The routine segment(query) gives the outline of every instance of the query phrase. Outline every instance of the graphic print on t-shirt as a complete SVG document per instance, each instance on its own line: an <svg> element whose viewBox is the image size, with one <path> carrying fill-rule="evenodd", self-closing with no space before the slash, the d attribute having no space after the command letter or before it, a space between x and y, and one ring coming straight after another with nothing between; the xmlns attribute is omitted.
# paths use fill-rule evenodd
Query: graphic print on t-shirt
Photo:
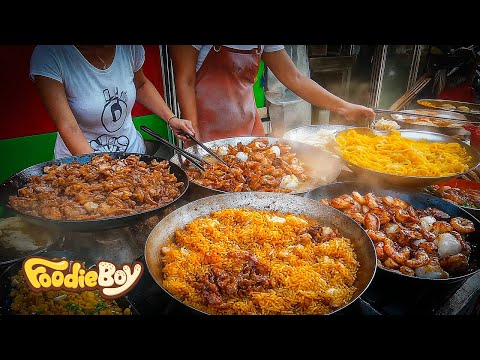
<svg viewBox="0 0 480 360"><path fill-rule="evenodd" d="M96 139L90 141L90 145L95 152L112 152L125 151L128 147L129 143L129 139L125 136L116 137L112 137L106 134L102 134Z"/></svg>
<svg viewBox="0 0 480 360"><path fill-rule="evenodd" d="M106 103L103 110L101 118L102 123L105 129L109 132L114 132L119 130L123 125L125 121L127 114L127 95L126 91L122 91L119 96L119 92L117 86L113 95L111 97L109 89L104 89L103 92Z"/></svg>

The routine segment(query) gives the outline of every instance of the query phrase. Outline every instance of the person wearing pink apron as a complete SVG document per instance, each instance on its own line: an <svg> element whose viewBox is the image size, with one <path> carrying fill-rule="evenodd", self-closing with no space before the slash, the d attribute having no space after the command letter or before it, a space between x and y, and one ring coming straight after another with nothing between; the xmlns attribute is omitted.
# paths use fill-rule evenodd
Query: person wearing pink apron
<svg viewBox="0 0 480 360"><path fill-rule="evenodd" d="M282 45L170 45L169 49L173 64L176 92L182 116L191 120L198 139L204 142L222 138L241 136L265 136L264 130L256 106L253 89L261 58L267 67L286 87L311 104L341 114L348 120L375 118L373 110L363 106L349 103L332 94L298 70ZM192 142L185 142L184 147L192 146Z"/></svg>

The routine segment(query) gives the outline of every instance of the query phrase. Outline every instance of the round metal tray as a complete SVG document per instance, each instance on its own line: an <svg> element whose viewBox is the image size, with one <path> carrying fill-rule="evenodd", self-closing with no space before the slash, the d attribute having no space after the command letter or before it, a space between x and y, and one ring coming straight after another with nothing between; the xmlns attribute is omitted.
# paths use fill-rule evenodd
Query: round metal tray
<svg viewBox="0 0 480 360"><path fill-rule="evenodd" d="M360 175L358 181L365 182L377 182L380 184L391 184L397 186L414 188L423 187L452 179L457 177L470 171L480 164L480 153L469 145L456 138L442 134L432 132L409 130L399 130L402 136L408 139L416 140L420 140L424 139L430 142L457 143L463 147L472 158L470 166L465 172L455 174L447 176L425 177L394 175L373 170L356 165L341 157L346 161L347 165L351 170ZM388 135L389 131L372 130L372 129L359 127L353 129L357 132L363 134ZM345 131L337 133L337 137Z"/></svg>
<svg viewBox="0 0 480 360"><path fill-rule="evenodd" d="M475 118L480 119L480 104L465 102L449 100L433 99L421 99L417 100L418 105L424 106L429 108L442 109L440 110L456 113L463 114L467 116L467 118ZM456 109L460 106L464 106L468 107L471 111L464 111ZM448 104L455 106L455 109L452 109L441 107Z"/></svg>
<svg viewBox="0 0 480 360"><path fill-rule="evenodd" d="M406 110L399 113L392 113L388 112L382 113L378 113L377 116L384 118L388 120L392 120L398 123L402 129L410 129L422 131L426 131L439 133L455 137L463 141L468 140L470 135L470 132L463 128L463 125L470 124L464 116L460 114L449 113L438 110ZM444 121L458 125L459 126L452 127L429 125L424 125L407 122L404 119L416 119L419 118L430 118L434 119L439 118ZM374 124L378 119L371 123L371 128L375 129ZM412 114L410 117L406 112Z"/></svg>

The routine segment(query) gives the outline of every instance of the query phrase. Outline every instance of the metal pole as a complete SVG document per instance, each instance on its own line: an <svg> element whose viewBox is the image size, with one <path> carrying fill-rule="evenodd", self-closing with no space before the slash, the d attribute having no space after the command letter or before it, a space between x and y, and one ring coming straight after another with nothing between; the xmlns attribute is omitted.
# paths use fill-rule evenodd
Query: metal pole
<svg viewBox="0 0 480 360"><path fill-rule="evenodd" d="M370 92L369 107L374 108L378 108L381 92L382 86L385 67L386 57L388 45L379 45L375 50L372 67L372 76L370 86Z"/></svg>

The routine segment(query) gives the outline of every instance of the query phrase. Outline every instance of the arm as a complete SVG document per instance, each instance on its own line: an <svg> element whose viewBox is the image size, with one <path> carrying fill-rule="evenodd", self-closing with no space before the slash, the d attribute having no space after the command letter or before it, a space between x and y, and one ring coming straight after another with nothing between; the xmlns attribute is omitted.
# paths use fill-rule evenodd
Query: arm
<svg viewBox="0 0 480 360"><path fill-rule="evenodd" d="M155 114L166 121L174 115L154 85L145 76L141 67L137 72L134 73L134 82L137 92L137 100ZM181 131L185 132L195 137L195 132L190 121L174 117L169 122L169 126L180 139L186 140L188 139L183 136L178 135Z"/></svg>
<svg viewBox="0 0 480 360"><path fill-rule="evenodd" d="M83 134L71 110L67 101L64 85L60 82L47 77L37 75L35 78L35 83L42 102L44 105L50 117L57 128L66 146L73 156L82 154L93 153L93 150Z"/></svg>
<svg viewBox="0 0 480 360"><path fill-rule="evenodd" d="M199 51L190 45L170 45L169 48L174 70L174 74L177 97L179 103L182 116L190 119L197 134L200 135L200 129L198 129L198 122L196 100L195 92L196 72L195 68L199 53Z"/></svg>
<svg viewBox="0 0 480 360"><path fill-rule="evenodd" d="M262 58L266 65L278 79L281 83L306 101L314 105L337 113L344 117L349 121L362 120L366 118L375 119L375 114L372 109L359 105L350 103L336 96L329 92L314 81L300 72L295 65L285 50L272 52L264 52Z"/></svg>

